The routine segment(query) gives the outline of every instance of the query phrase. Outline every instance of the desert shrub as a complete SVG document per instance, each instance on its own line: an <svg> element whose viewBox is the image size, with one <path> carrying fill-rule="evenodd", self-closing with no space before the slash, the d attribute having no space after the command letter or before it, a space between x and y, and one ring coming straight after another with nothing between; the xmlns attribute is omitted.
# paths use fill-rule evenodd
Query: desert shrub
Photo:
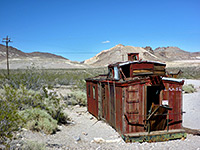
<svg viewBox="0 0 200 150"><path fill-rule="evenodd" d="M56 120L56 124L66 124L69 119L67 115L67 114L64 113L64 106L60 104L60 100L54 92L49 92L47 88L43 87L40 91L35 91L26 89L26 87L22 85L17 89L12 87L8 85L5 85L0 91L1 99L8 102L13 105L10 105L14 107L15 107L16 112L18 111L26 112L26 114L31 113L35 113L35 111L30 111L35 109L36 108L49 114L47 115L42 115L43 119L38 122L37 120L27 121L23 114L23 118L25 122L24 126L29 128L30 129L39 131L40 130L45 130L46 133L51 133L51 131L48 132L45 128L52 128L50 123L49 121L49 117L50 115L51 119ZM42 124L44 124L44 129L42 128ZM35 124L39 126L35 127L34 126ZM28 112L25 111L29 110ZM48 117L45 119L43 118ZM15 114L12 115L16 115L16 113Z"/></svg>
<svg viewBox="0 0 200 150"><path fill-rule="evenodd" d="M19 88L14 88L11 86L7 84L5 85L4 85L0 92L1 92L2 98L14 104L18 109L19 110L23 110L32 107L37 107L42 104L42 98L40 94L40 92L26 89L27 88L23 85L19 85Z"/></svg>
<svg viewBox="0 0 200 150"><path fill-rule="evenodd" d="M21 86L17 89L14 88L8 85L5 85L1 91L0 89L0 92L4 99L13 103L14 103L18 110L24 110L30 108L36 108L36 107L44 110L48 112L54 119L58 121L58 123L67 123L68 118L66 114L64 112L64 106L60 104L60 98L58 98L55 92L48 92L48 88L47 90L46 87L41 88L40 91L36 91L25 89L27 88L23 85L19 85Z"/></svg>
<svg viewBox="0 0 200 150"><path fill-rule="evenodd" d="M20 148L23 150L46 150L45 144L43 143L37 143L36 141L32 142L34 141L26 141L22 144L24 145Z"/></svg>
<svg viewBox="0 0 200 150"><path fill-rule="evenodd" d="M17 131L22 124L22 122L21 117L17 114L18 110L16 106L12 103L8 101L4 100L0 97L0 144L2 144L8 146L9 141L11 140L13 135L11 134L15 131Z"/></svg>
<svg viewBox="0 0 200 150"><path fill-rule="evenodd" d="M72 105L77 105L77 104L81 106L86 106L87 104L87 99L86 92L84 92L80 90L75 90L77 91L73 91L73 92L69 94L70 100L71 102L72 100Z"/></svg>
<svg viewBox="0 0 200 150"><path fill-rule="evenodd" d="M45 110L41 110L40 108L31 108L19 112L19 114L23 119L26 123L25 127L28 129L38 131L42 131L47 134L51 134L55 132L57 128L57 121L52 118Z"/></svg>
<svg viewBox="0 0 200 150"><path fill-rule="evenodd" d="M190 84L186 85L183 85L183 91L186 93L192 93L196 92L196 88L195 90L194 85Z"/></svg>
<svg viewBox="0 0 200 150"><path fill-rule="evenodd" d="M65 105L61 105L61 101L60 98L58 98L55 92L48 92L48 88L47 90L44 86L41 90L41 96L44 100L43 101L44 105L40 105L42 106L41 108L46 110L52 117L53 119L57 120L59 124L66 124L69 119L67 115L64 111Z"/></svg>
<svg viewBox="0 0 200 150"><path fill-rule="evenodd" d="M10 75L8 78L6 71L7 70L1 70L0 75L0 87L2 87L2 85L8 84L15 88L19 88L21 84L22 85L26 86L27 89L31 89L36 91L40 89L44 86L48 87L52 87L56 85L73 85L78 88L84 91L86 91L85 84L85 79L87 78L96 76L100 74L106 74L107 72L107 68L102 68L82 69L49 69L47 70L43 69L39 69L33 65L33 66L28 68L24 70L22 69L14 70L10 70Z"/></svg>

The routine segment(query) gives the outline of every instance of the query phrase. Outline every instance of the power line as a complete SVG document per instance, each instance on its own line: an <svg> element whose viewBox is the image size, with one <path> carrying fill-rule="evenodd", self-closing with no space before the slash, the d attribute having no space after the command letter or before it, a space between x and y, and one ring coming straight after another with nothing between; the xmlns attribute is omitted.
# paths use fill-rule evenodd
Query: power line
<svg viewBox="0 0 200 150"><path fill-rule="evenodd" d="M9 40L11 39L7 37L9 36L5 37L7 38L3 38L2 42L5 42L6 44L6 49L7 63L7 73L9 78L9 65L8 54L9 56L8 51L8 43L13 41Z"/></svg>

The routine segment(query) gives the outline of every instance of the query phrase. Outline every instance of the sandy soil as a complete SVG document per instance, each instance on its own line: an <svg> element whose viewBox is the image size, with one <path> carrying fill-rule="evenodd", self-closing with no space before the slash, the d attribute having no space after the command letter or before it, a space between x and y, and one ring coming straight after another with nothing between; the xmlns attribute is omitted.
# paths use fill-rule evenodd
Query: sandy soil
<svg viewBox="0 0 200 150"><path fill-rule="evenodd" d="M53 135L46 135L42 133L33 132L25 130L23 131L21 140L26 141L34 141L40 143L44 143L48 149L94 149L98 150L103 149L121 149L125 150L132 149L140 150L152 149L156 150L165 149L163 150L176 149L181 150L185 149L196 150L200 150L200 136L196 136L188 133L186 140L174 140L165 142L147 143L125 143L117 132L105 122L96 120L92 115L88 113L86 107L73 106L66 109L66 112L72 120L71 121L70 125L64 126L60 126L60 131ZM183 94L183 110L187 112L183 115L183 126L189 128L200 129L200 120L199 116L200 112L200 105L199 101L200 91L200 80L186 80L184 84L194 84L197 89L197 92L190 94Z"/></svg>
<svg viewBox="0 0 200 150"><path fill-rule="evenodd" d="M183 111L187 112L183 114L183 126L187 128L196 129L200 130L200 80L190 80L186 79L184 84L193 84L197 91L198 92L196 92L189 94L183 94Z"/></svg>
<svg viewBox="0 0 200 150"><path fill-rule="evenodd" d="M153 149L157 150L164 149L168 150L169 149L176 149L180 150L185 149L195 150L200 149L200 136L196 136L189 134L185 140L174 140L165 142L147 143L125 143L121 138L119 134L111 127L103 121L98 121L91 115L87 112L86 107L75 106L70 108L66 110L69 116L73 118L72 124L67 126L61 126L60 129L62 130L53 135L47 135L40 133L28 131L25 130L22 135L23 135L23 140L35 141L40 143L44 143L47 145L47 149L99 149L97 150L104 149L121 149L125 150L132 149L136 149L140 150L145 149Z"/></svg>

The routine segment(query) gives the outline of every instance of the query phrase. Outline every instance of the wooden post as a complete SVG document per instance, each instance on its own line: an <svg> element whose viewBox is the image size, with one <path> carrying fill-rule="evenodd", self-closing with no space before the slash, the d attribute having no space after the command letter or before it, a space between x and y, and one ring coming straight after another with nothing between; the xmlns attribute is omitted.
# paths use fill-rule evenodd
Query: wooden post
<svg viewBox="0 0 200 150"><path fill-rule="evenodd" d="M10 38L8 38L8 35L5 39L4 37L2 42L6 42L6 51L7 65L7 73L9 78L9 59L8 61L9 56L7 55L9 55L8 50L8 43L13 41L10 40Z"/></svg>

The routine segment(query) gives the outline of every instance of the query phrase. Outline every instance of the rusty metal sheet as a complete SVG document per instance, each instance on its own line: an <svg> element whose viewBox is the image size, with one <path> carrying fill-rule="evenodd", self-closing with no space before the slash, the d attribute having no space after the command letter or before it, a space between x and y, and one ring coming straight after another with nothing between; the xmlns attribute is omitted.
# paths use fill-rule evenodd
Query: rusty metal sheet
<svg viewBox="0 0 200 150"><path fill-rule="evenodd" d="M122 133L122 119L123 121L122 117L123 119L122 105L123 107L122 102L122 88L120 87L116 87L116 128L119 133Z"/></svg>
<svg viewBox="0 0 200 150"><path fill-rule="evenodd" d="M96 117L98 117L98 88L97 83L89 82L87 82L87 99L88 107L88 111Z"/></svg>
<svg viewBox="0 0 200 150"><path fill-rule="evenodd" d="M177 83L173 83L169 81L164 81L165 89L163 92L163 101L166 101L172 109L173 110L169 111L169 121L170 119L169 126L170 124L169 129L181 129L182 117L182 85Z"/></svg>

